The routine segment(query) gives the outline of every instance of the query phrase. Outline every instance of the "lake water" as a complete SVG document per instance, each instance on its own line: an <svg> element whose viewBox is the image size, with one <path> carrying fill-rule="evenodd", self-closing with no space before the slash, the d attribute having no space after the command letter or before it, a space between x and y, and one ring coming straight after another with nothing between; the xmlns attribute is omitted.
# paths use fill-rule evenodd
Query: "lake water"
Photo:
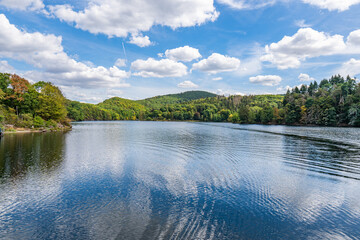
<svg viewBox="0 0 360 240"><path fill-rule="evenodd" d="M36 133L7 135L0 140L0 239L311 239L360 239L360 128L332 128L240 125L221 123L153 122L119 122L88 122L74 123L73 131L66 133Z"/></svg>

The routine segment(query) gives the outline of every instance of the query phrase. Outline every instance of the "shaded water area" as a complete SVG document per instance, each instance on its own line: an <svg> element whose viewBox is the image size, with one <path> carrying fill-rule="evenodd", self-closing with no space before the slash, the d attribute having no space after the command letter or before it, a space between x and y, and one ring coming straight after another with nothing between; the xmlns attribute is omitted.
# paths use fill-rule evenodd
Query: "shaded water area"
<svg viewBox="0 0 360 240"><path fill-rule="evenodd" d="M7 135L0 140L0 239L360 239L360 128L329 128L243 125L216 123L152 122L125 122L90 122L74 123L73 131L66 133L39 133Z"/></svg>

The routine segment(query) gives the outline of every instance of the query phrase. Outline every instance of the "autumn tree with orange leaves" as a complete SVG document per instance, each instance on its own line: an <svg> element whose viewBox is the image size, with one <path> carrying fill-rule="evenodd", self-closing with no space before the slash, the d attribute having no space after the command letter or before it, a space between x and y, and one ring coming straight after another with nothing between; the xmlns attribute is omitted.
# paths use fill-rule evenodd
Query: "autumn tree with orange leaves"
<svg viewBox="0 0 360 240"><path fill-rule="evenodd" d="M28 91L30 83L25 79L15 74L12 74L10 78L10 84L12 88L12 92L8 97L8 98L13 99L19 102L23 101L24 99L23 97L26 92Z"/></svg>

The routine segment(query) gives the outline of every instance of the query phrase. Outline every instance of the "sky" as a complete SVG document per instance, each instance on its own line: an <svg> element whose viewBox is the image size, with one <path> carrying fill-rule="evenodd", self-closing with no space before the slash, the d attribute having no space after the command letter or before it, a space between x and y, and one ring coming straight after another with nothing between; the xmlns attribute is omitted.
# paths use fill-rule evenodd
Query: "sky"
<svg viewBox="0 0 360 240"><path fill-rule="evenodd" d="M360 77L360 0L170 0L68 0L0 0L0 72L15 73L33 82L42 81L49 81L60 87L67 98L83 102L97 103L114 96L137 100L159 95L182 92L190 90L204 90L223 95L236 94L284 94L288 88L328 78L335 74L349 75L353 77Z"/></svg>

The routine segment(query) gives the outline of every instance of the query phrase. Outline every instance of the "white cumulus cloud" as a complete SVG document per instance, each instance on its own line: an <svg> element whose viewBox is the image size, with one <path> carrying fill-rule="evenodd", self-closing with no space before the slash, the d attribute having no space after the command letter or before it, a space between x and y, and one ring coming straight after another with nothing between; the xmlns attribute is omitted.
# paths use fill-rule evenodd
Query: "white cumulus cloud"
<svg viewBox="0 0 360 240"><path fill-rule="evenodd" d="M335 11L333 10L342 11L348 10L352 5L360 4L360 0L303 0L304 3L308 3L308 4L316 6L322 9L326 9L330 11Z"/></svg>
<svg viewBox="0 0 360 240"><path fill-rule="evenodd" d="M326 9L330 11L338 10L339 12L347 10L352 6L360 3L360 0L306 0L302 0L302 2L322 9ZM275 3L282 2L290 2L287 0L217 0L218 3L224 4L234 9L255 9L274 5Z"/></svg>
<svg viewBox="0 0 360 240"><path fill-rule="evenodd" d="M344 76L349 75L353 77L359 74L360 74L360 60L356 60L358 59L351 58L350 60L342 64L341 67L336 70L334 74L340 74Z"/></svg>
<svg viewBox="0 0 360 240"><path fill-rule="evenodd" d="M180 83L177 85L177 86L181 88L199 88L197 87L199 86L194 83L190 81L185 81Z"/></svg>
<svg viewBox="0 0 360 240"><path fill-rule="evenodd" d="M278 1L274 0L216 0L220 3L227 5L232 8L235 9L255 9L263 7L272 5L276 3Z"/></svg>
<svg viewBox="0 0 360 240"><path fill-rule="evenodd" d="M212 74L217 74L215 73L223 72L234 71L238 69L240 65L240 60L236 58L222 55L217 53L214 53L206 59L204 59L192 65L192 69L197 70L198 70Z"/></svg>
<svg viewBox="0 0 360 240"><path fill-rule="evenodd" d="M223 79L222 77L216 77L211 79L214 81L219 81Z"/></svg>
<svg viewBox="0 0 360 240"><path fill-rule="evenodd" d="M107 98L118 97L122 95L124 93L123 90L119 89L108 89L107 92Z"/></svg>
<svg viewBox="0 0 360 240"><path fill-rule="evenodd" d="M42 9L45 7L43 1L41 0L0 0L0 5L2 5L10 9L23 10L29 10L33 11Z"/></svg>
<svg viewBox="0 0 360 240"><path fill-rule="evenodd" d="M49 6L50 12L61 20L70 23L75 23L75 27L96 34L101 33L113 37L126 37L130 33L135 34L141 32L148 31L152 26L157 25L167 26L173 29L181 27L188 27L200 25L207 22L216 20L219 14L214 7L213 0L170 0L159 0L155 1L141 0L134 1L124 0L92 0L84 10L76 11L70 4L62 5Z"/></svg>
<svg viewBox="0 0 360 240"><path fill-rule="evenodd" d="M279 85L282 80L283 79L279 76L275 75L259 75L257 76L248 78L251 83L259 84L265 86L274 86Z"/></svg>
<svg viewBox="0 0 360 240"><path fill-rule="evenodd" d="M46 35L38 32L30 33L20 30L9 22L5 15L0 14L0 44L0 57L10 58L28 63L41 70L30 71L23 75L31 80L36 81L42 80L47 81L51 81L57 85L66 86L78 86L84 88L95 88L104 86L108 87L113 86L130 86L123 79L129 77L129 73L119 69L115 66L110 68L106 68L101 66L95 67L89 65L75 60L67 55L63 49L61 37L50 34Z"/></svg>
<svg viewBox="0 0 360 240"><path fill-rule="evenodd" d="M191 61L202 57L198 49L187 46L185 46L183 47L176 48L174 49L166 50L165 52L165 56L170 59L176 61L190 62Z"/></svg>
<svg viewBox="0 0 360 240"><path fill-rule="evenodd" d="M347 53L351 54L356 53L360 53L360 29L352 32L348 35L346 45L347 43L348 50L347 48Z"/></svg>
<svg viewBox="0 0 360 240"><path fill-rule="evenodd" d="M217 89L215 93L215 94L225 96L232 96L237 95L244 96L245 94L241 92L236 91L232 89L225 89L227 90L221 89Z"/></svg>
<svg viewBox="0 0 360 240"><path fill-rule="evenodd" d="M77 86L83 88L91 88L114 87L128 87L131 85L123 81L131 75L127 72L119 69L115 66L114 67L106 68L102 66L91 68L82 63L78 63L75 69L69 69L69 71L57 72L49 72L29 71L24 74L25 77L33 81L37 81L41 80L46 81L50 81L58 85L63 86Z"/></svg>
<svg viewBox="0 0 360 240"><path fill-rule="evenodd" d="M301 28L292 36L286 36L281 40L279 42L266 45L265 50L266 54L261 57L260 60L270 62L276 65L280 69L296 68L300 66L302 61L304 61L309 58L332 55L359 54L360 52L360 30L351 31L345 43L344 36L336 34L337 35L330 35L326 33L317 31L311 28Z"/></svg>
<svg viewBox="0 0 360 240"><path fill-rule="evenodd" d="M149 46L153 44L150 40L148 36L144 36L141 34L132 34L130 39L129 42L129 43L134 44L140 47L145 47Z"/></svg>
<svg viewBox="0 0 360 240"><path fill-rule="evenodd" d="M257 53L255 56L247 59L242 60L241 65L237 71L236 70L236 75L240 77L254 75L256 75L260 73L262 69L262 61L261 63L260 58Z"/></svg>
<svg viewBox="0 0 360 240"><path fill-rule="evenodd" d="M282 86L276 89L278 92L285 92L289 90L293 90L291 89L293 88L288 85L284 87Z"/></svg>
<svg viewBox="0 0 360 240"><path fill-rule="evenodd" d="M315 79L311 77L307 74L301 73L298 77L299 80L304 82L308 82L316 80Z"/></svg>
<svg viewBox="0 0 360 240"><path fill-rule="evenodd" d="M139 59L131 63L131 69L137 72L134 73L135 76L148 77L155 77L159 78L168 77L181 77L187 75L187 68L183 63L172 61L174 60L166 59L156 60L152 58L148 58L147 60L143 60Z"/></svg>
<svg viewBox="0 0 360 240"><path fill-rule="evenodd" d="M126 66L126 59L124 59L118 58L115 63L114 65L118 67L122 67Z"/></svg>
<svg viewBox="0 0 360 240"><path fill-rule="evenodd" d="M295 21L295 25L301 28L306 28L311 27L311 24L307 24L304 19L300 19L302 20L297 20Z"/></svg>
<svg viewBox="0 0 360 240"><path fill-rule="evenodd" d="M3 60L4 61L0 61L0 72L3 73L13 73L14 71L14 69L7 61Z"/></svg>
<svg viewBox="0 0 360 240"><path fill-rule="evenodd" d="M279 69L297 68L301 65L301 61L303 61L309 58L336 54L344 52L346 49L346 44L344 43L343 36L339 35L334 35L332 36L323 32L319 32L310 28L300 28L297 33L292 36L286 36L281 40L279 42L270 44L265 47L266 54L260 58L263 61L267 61L277 65Z"/></svg>

